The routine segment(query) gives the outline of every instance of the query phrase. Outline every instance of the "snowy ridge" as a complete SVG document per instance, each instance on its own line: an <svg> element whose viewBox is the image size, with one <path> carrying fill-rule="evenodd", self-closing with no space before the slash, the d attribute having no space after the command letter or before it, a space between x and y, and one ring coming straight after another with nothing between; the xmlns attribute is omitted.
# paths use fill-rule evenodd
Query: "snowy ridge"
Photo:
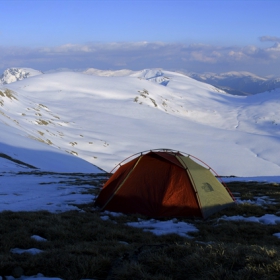
<svg viewBox="0 0 280 280"><path fill-rule="evenodd" d="M179 73L155 69L146 69L142 71L104 75L73 72L62 72L45 74L0 87L0 119L1 133L0 149L4 150L6 155L42 169L60 170L65 169L79 172L84 169L90 172L97 172L96 166L108 171L125 158L140 151L163 147L182 151L195 156L206 162L221 175L250 176L275 176L280 174L280 158L278 154L280 135L279 129L280 121L280 91L278 90L248 97L232 96L219 89ZM48 166L47 160L42 164L36 155L47 149L53 160L57 154L63 164ZM168 78L168 83L163 85L159 79L164 77ZM11 163L3 159L8 169ZM34 155L28 159L27 151ZM23 147L15 152L13 147ZM14 135L12 142L10 135ZM76 160L71 163L70 158Z"/></svg>
<svg viewBox="0 0 280 280"><path fill-rule="evenodd" d="M115 70L117 71L109 70L101 70L93 68L90 68L81 72L85 73L84 74L100 76L108 76L106 77L115 76L127 76L133 73L134 73L134 71L125 69L121 70Z"/></svg>
<svg viewBox="0 0 280 280"><path fill-rule="evenodd" d="M31 68L8 68L10 69L6 69L0 79L0 84L8 84L34 76L44 74L40 71L38 71Z"/></svg>

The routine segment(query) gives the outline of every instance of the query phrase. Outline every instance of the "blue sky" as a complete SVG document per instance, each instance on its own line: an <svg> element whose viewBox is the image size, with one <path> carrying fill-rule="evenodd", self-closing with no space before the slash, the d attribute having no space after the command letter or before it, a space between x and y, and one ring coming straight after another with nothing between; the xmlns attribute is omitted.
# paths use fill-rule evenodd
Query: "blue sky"
<svg viewBox="0 0 280 280"><path fill-rule="evenodd" d="M280 0L224 0L220 1L210 0L116 0L112 1L106 0L22 0L18 1L10 0L0 0L0 71L9 67L29 67L44 71L59 68L74 68L79 69L91 67L103 69L116 69L127 68L135 70L151 67L158 67L189 72L202 72L249 71L262 75L280 75L280 33L279 22Z"/></svg>

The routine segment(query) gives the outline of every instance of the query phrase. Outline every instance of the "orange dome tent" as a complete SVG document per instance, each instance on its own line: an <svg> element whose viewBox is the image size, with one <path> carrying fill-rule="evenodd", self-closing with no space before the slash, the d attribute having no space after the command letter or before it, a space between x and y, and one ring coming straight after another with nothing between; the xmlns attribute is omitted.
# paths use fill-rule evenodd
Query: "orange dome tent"
<svg viewBox="0 0 280 280"><path fill-rule="evenodd" d="M126 213L137 213L152 217L199 217L206 218L216 212L235 204L234 198L229 191L213 174L213 170L208 166L202 162L207 168L197 163L197 159L189 155L185 155L180 152L165 149L163 150L154 150L147 152L143 152L138 156L129 161L121 165L104 185L94 204L104 210Z"/></svg>

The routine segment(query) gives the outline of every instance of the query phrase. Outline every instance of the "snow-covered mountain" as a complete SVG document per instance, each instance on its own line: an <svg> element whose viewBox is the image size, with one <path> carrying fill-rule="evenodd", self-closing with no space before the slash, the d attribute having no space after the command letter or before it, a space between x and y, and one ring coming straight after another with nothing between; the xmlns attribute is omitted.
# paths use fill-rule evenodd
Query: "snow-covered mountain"
<svg viewBox="0 0 280 280"><path fill-rule="evenodd" d="M271 78L261 77L251 73L247 72L236 72L228 72L219 74L213 73L209 73L201 74L193 73L187 74L191 77L195 79L215 86L231 94L236 95L246 96L273 90L279 88L280 88L280 78Z"/></svg>
<svg viewBox="0 0 280 280"><path fill-rule="evenodd" d="M92 70L86 72L60 72L34 76L30 78L0 86L0 93L0 157L3 168L10 169L15 164L20 165L24 170L34 167L44 170L62 172L99 172L98 167L109 171L122 160L131 155L141 151L157 148L168 148L182 151L200 158L222 175L249 176L274 176L280 174L280 158L279 154L280 132L280 90L244 97L231 95L211 85L197 81L183 74L157 69L146 69L142 71L107 72Z"/></svg>

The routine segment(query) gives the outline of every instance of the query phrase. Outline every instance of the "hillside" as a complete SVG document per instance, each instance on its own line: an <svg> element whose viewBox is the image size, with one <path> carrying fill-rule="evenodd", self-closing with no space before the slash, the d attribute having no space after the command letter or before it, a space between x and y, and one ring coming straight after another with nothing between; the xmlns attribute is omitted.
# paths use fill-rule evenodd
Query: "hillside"
<svg viewBox="0 0 280 280"><path fill-rule="evenodd" d="M62 72L37 75L13 83L2 85L0 89L0 119L1 135L0 151L4 150L6 155L45 170L59 170L63 169L90 172L97 172L95 165L109 172L119 162L130 155L141 151L156 148L169 148L182 151L194 155L207 163L221 175L252 176L264 175L269 176L278 175L280 171L280 158L277 154L279 144L280 104L280 90L247 97L234 96L205 83L202 83L182 74L156 69L147 69L142 71L134 72L128 70L116 73L91 70L86 73L70 72ZM61 164L51 165L45 155L53 156L52 163L53 164L57 155ZM6 157L5 164L12 164ZM43 157L46 164L40 163Z"/></svg>

